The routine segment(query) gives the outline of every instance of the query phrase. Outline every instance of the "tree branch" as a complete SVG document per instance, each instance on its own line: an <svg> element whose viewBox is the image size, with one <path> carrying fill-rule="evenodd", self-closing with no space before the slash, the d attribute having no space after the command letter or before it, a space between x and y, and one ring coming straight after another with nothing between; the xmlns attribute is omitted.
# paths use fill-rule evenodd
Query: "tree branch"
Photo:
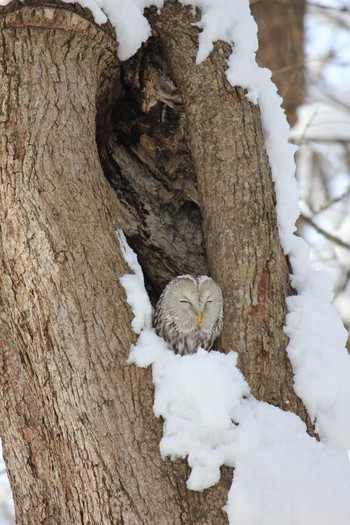
<svg viewBox="0 0 350 525"><path fill-rule="evenodd" d="M309 225L313 228L319 233L332 242L346 249L350 249L350 244L346 243L336 236L327 231L318 225L310 218L304 215L301 215L301 217L302 221Z"/></svg>

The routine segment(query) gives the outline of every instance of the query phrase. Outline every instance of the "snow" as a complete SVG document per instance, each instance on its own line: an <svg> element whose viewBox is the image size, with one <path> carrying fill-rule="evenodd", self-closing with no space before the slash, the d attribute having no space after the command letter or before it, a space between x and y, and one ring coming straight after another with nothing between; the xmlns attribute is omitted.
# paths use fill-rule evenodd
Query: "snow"
<svg viewBox="0 0 350 525"><path fill-rule="evenodd" d="M227 77L231 84L243 86L247 89L247 95L252 102L256 104L259 93L259 81L260 75L272 75L268 70L256 69L255 64L255 54L258 48L257 29L256 23L250 14L249 3L245 0L182 0L181 3L185 5L192 5L201 9L202 15L200 22L193 24L203 30L199 35L199 46L196 61L198 65L208 57L213 48L213 42L220 39L230 44L234 43L235 49L228 61Z"/></svg>
<svg viewBox="0 0 350 525"><path fill-rule="evenodd" d="M314 272L307 280L301 293L288 299L288 305L289 313L287 318L286 333L291 337L288 350L294 369L295 390L303 400L311 418L316 420L316 430L320 435L323 441L329 445L344 451L349 450L350 420L348 416L350 395L349 368L349 358L347 353L341 351L347 341L347 334L336 311L330 302L332 296L330 283L326 272Z"/></svg>
<svg viewBox="0 0 350 525"><path fill-rule="evenodd" d="M164 419L164 431L160 446L161 456L188 458L188 463L192 469L187 485L189 489L202 490L218 482L220 477L220 466L229 462L228 448L234 439L236 425L231 421L242 397L249 394L249 388L236 364L237 354L231 351L228 355L213 351L209 353L202 348L195 354L181 357L168 349L164 341L151 330L144 330L135 347L131 350L129 362L144 366L153 365L153 380L155 387L155 396L154 411L155 415Z"/></svg>
<svg viewBox="0 0 350 525"><path fill-rule="evenodd" d="M147 293L144 286L144 280L142 270L137 260L137 257L135 253L128 245L122 230L118 230L116 233L125 260L134 273L125 275L120 278L120 281L126 291L127 297L127 301L134 313L134 317L132 321L132 327L135 333L139 334L144 327L150 327L152 323L152 307Z"/></svg>
<svg viewBox="0 0 350 525"><path fill-rule="evenodd" d="M304 525L316 524L321 525L349 524L350 514L350 468L345 456L339 452L331 449L309 437L302 422L293 413L286 413L268 404L249 399L240 406L239 413L239 422L237 441L233 445L233 452L236 458L236 466L226 508L230 524L239 525Z"/></svg>
<svg viewBox="0 0 350 525"><path fill-rule="evenodd" d="M146 1L148 0L117 0L101 0L97 1L91 0L81 0L79 3L85 7L88 7L92 12L96 22L101 23L106 22L108 17L115 29L118 42L118 56L120 60L125 60L131 57L138 49L151 35L151 29L147 20L143 15L144 9L152 5L162 7L164 1L160 0ZM101 22L97 22L97 17L104 20ZM65 0L73 3L77 0Z"/></svg>

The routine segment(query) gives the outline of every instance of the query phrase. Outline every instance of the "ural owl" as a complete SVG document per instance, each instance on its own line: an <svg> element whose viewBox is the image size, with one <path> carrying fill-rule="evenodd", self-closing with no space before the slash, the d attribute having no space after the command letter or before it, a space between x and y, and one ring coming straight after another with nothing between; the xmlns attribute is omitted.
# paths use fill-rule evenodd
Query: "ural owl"
<svg viewBox="0 0 350 525"><path fill-rule="evenodd" d="M177 277L168 283L161 295L155 309L154 320L154 327L157 335L161 336L176 353L183 354L192 354L200 347L210 350L216 338L220 335L223 324L223 301L221 289L209 276L194 277L189 274Z"/></svg>

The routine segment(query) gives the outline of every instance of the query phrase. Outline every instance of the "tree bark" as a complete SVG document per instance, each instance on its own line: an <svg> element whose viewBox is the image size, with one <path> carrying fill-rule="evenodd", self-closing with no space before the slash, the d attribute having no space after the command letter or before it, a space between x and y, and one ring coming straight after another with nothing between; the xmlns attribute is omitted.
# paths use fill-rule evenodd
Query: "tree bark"
<svg viewBox="0 0 350 525"><path fill-rule="evenodd" d="M257 62L263 67L269 68L272 72L272 79L278 87L278 91L283 100L281 105L285 110L288 121L292 127L297 121L297 109L304 102L305 92L304 41L304 32L305 0L295 0L291 2L287 0L251 0L251 9L258 26L259 48L257 54Z"/></svg>
<svg viewBox="0 0 350 525"><path fill-rule="evenodd" d="M98 153L106 164L112 130L110 103L117 98L117 116L126 90L120 81L115 40L108 27L96 27L87 11L55 2L45 7L15 3L1 10L0 76L1 80L0 149L0 223L1 306L0 323L0 403L1 431L19 525L123 524L127 525L166 524L220 525L228 522L223 510L232 473L225 467L220 484L199 494L186 490L187 467L184 461L162 461L158 450L162 424L152 414L153 394L151 373L126 364L130 345L135 339L130 327L131 315L118 279L128 271L115 237L115 229L132 215L119 188L114 194L102 172ZM239 350L241 365L255 395L280 406L292 408L305 417L304 410L292 390L292 374L285 352L286 339L282 331L285 314L285 296L291 293L288 277L288 266L279 246L274 204L274 191L260 127L258 109L247 102L242 90L229 87L224 74L226 49L219 45L206 63L196 67L197 30L189 25L193 20L190 10L168 0L161 15L149 15L182 96L188 129L179 140L181 152L187 132L196 175L188 173L185 194L179 197L179 210L187 201L185 223L191 224L190 208L196 215L198 240L190 266L196 266L197 255L224 290L226 317L222 348ZM145 246L141 235L139 241L145 260L153 242ZM164 161L163 179L173 168ZM174 255L169 275L180 264ZM174 186L182 187L175 168ZM206 253L201 236L203 215ZM119 153L127 150L125 143L118 142ZM138 199L143 197L140 183Z"/></svg>
<svg viewBox="0 0 350 525"><path fill-rule="evenodd" d="M160 41L154 36L129 60L121 64L121 77L122 93L114 109L115 133L100 153L105 172L117 194L122 206L120 221L129 242L136 252L143 269L149 294L155 303L168 281L180 274L208 274L208 268L203 237L201 211L199 205L197 182L187 138L186 118L179 89L174 82L166 61L163 56Z"/></svg>

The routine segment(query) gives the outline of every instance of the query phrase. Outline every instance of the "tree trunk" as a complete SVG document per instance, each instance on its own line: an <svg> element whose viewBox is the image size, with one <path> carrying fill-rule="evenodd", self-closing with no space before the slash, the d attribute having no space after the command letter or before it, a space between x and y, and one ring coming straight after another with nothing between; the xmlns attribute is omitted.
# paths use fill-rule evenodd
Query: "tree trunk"
<svg viewBox="0 0 350 525"><path fill-rule="evenodd" d="M285 350L288 340L283 331L286 312L286 297L293 293L290 285L288 262L284 256L279 241L276 217L274 189L260 122L259 108L248 101L242 89L232 87L226 79L225 72L228 49L223 43L217 43L209 59L196 67L196 32L188 30L190 23L195 21L189 9L182 9L177 2L167 1L160 17L155 15L154 25L159 35L176 82L180 87L187 120L190 147L197 177L210 274L222 287L225 303L225 319L221 348L238 350L240 357L240 365L254 395L258 398L298 413L307 421L306 412L300 400L294 393L291 367Z"/></svg>
<svg viewBox="0 0 350 525"><path fill-rule="evenodd" d="M283 100L282 106L285 110L288 121L292 127L297 121L297 109L304 101L305 94L304 59L304 30L305 0L295 0L291 3L287 0L252 0L251 5L252 13L258 25L259 48L257 54L257 61L263 67L269 68L272 72L272 79L278 87L279 93Z"/></svg>
<svg viewBox="0 0 350 525"><path fill-rule="evenodd" d="M124 97L115 54L117 49L109 27L96 27L86 11L57 3L50 6L25 6L15 3L1 10L0 76L1 80L1 232L0 399L1 431L19 525L138 524L223 524L228 522L222 508L226 501L231 472L225 468L222 482L201 494L186 490L187 467L184 461L162 461L158 447L162 427L152 414L153 394L150 371L125 364L133 337L130 325L131 316L118 278L128 271L115 238L115 228L132 215L118 192L118 198L103 176L96 141L97 132L101 157L107 162L112 98ZM203 252L199 223L195 251L223 288L226 304L226 323L222 341L223 349L235 348L240 352L241 366L256 396L274 403L305 413L293 392L291 370L285 354L286 339L282 331L285 314L285 298L290 292L287 263L279 246L274 204L274 192L260 128L258 109L247 102L242 91L229 86L224 75L225 63L219 47L202 66L195 66L197 29L189 27L192 11L167 1L161 16L150 15L181 93L187 120L191 153L198 180L198 204L191 208L204 223L207 257ZM197 200L194 176L187 192ZM190 225L190 213L183 219Z"/></svg>

